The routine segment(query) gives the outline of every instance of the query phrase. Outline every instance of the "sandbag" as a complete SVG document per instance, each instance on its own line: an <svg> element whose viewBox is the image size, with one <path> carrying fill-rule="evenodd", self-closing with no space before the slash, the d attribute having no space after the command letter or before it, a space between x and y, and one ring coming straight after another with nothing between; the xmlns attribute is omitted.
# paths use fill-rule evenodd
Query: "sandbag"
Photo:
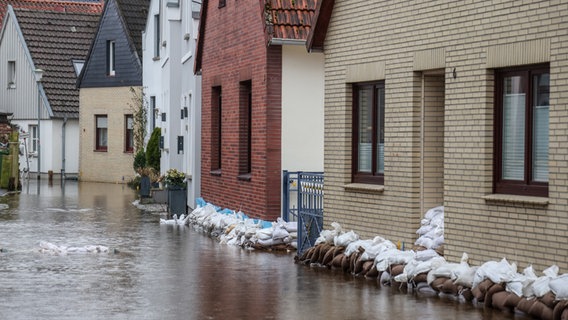
<svg viewBox="0 0 568 320"><path fill-rule="evenodd" d="M568 300L568 274L563 274L563 275L549 281L549 285L550 289L555 295L557 300Z"/></svg>
<svg viewBox="0 0 568 320"><path fill-rule="evenodd" d="M368 272L365 275L366 278L377 278L379 276L379 272L378 271L374 265L372 265Z"/></svg>
<svg viewBox="0 0 568 320"><path fill-rule="evenodd" d="M523 298L520 299L516 307L518 310L526 314L529 314L529 311L534 303L538 300L534 299L530 299L530 300L523 297Z"/></svg>
<svg viewBox="0 0 568 320"><path fill-rule="evenodd" d="M337 255L333 258L333 259L331 264L333 268L335 268L340 269L342 266L342 260L345 256L341 253Z"/></svg>
<svg viewBox="0 0 568 320"><path fill-rule="evenodd" d="M521 297L516 295L516 294L511 293L507 298L507 299L505 302L505 307L506 307L510 309L514 309L518 304L521 299Z"/></svg>
<svg viewBox="0 0 568 320"><path fill-rule="evenodd" d="M568 320L568 300L563 300L556 304L556 305L553 311L553 320Z"/></svg>
<svg viewBox="0 0 568 320"><path fill-rule="evenodd" d="M493 294L492 299L492 307L496 309L499 309L504 311L513 309L511 307L507 307L506 302L510 295L514 294L506 291L501 291Z"/></svg>

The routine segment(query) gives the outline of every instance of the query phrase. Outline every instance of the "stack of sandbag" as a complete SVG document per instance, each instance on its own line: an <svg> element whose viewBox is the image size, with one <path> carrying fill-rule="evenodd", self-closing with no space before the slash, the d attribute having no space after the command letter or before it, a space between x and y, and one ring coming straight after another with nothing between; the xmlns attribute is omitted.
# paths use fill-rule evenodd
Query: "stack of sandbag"
<svg viewBox="0 0 568 320"><path fill-rule="evenodd" d="M190 213L187 218L188 223L194 226L199 230L219 239L222 244L235 245L247 248L260 249L271 249L294 250L297 246L297 222L287 222L280 218L275 222L269 222L257 219L252 219L242 212L236 212L229 209L223 209L206 202L201 199L197 199L198 207Z"/></svg>
<svg viewBox="0 0 568 320"><path fill-rule="evenodd" d="M472 290L475 274L477 270L477 267L471 267L468 262L469 257L468 257L467 253L463 253L460 263L442 263L431 269L427 275L427 282L431 289L437 293L443 295L452 295L463 299L467 301L473 300Z"/></svg>
<svg viewBox="0 0 568 320"><path fill-rule="evenodd" d="M444 206L440 206L428 210L421 222L421 227L415 232L418 234L418 238L415 242L415 250L428 249L437 250L440 255L443 255L444 233Z"/></svg>
<svg viewBox="0 0 568 320"><path fill-rule="evenodd" d="M558 266L553 266L545 270L543 276L537 277L530 265L521 273L517 273L517 265L504 259L500 261L490 261L478 266L470 266L468 254L464 253L459 263L449 263L434 248L436 243L442 243L443 225L443 207L437 207L428 212L418 233L430 240L437 236L438 241L432 241L431 249L426 241L408 251L400 250L391 242L380 237L362 241L354 231L344 232L339 224L333 222L332 229L322 231L316 245L295 258L297 262L316 267L324 267L370 278L378 278L381 284L412 288L416 291L441 296L451 297L497 309L513 312L522 312L535 318L549 320L568 320L568 274L558 276Z"/></svg>

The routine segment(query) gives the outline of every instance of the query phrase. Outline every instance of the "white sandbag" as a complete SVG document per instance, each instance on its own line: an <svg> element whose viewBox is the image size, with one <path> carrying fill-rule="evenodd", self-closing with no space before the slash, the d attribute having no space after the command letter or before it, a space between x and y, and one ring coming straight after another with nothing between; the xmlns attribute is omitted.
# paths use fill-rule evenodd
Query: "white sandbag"
<svg viewBox="0 0 568 320"><path fill-rule="evenodd" d="M333 242L335 246L342 246L346 247L353 242L359 240L359 235L357 234L353 231L350 231L345 233L335 236Z"/></svg>
<svg viewBox="0 0 568 320"><path fill-rule="evenodd" d="M417 251L416 254L415 259L419 261L427 261L431 259L436 257L440 257L440 256L436 251L431 249L426 249L428 250Z"/></svg>
<svg viewBox="0 0 568 320"><path fill-rule="evenodd" d="M557 277L559 268L555 264L543 271L544 276L537 278L532 284L532 290L535 296L539 298L543 296L547 293L551 291L549 284L550 280Z"/></svg>
<svg viewBox="0 0 568 320"><path fill-rule="evenodd" d="M285 228L279 226L275 226L273 229L273 239L283 239L289 236L288 230L287 232Z"/></svg>
<svg viewBox="0 0 568 320"><path fill-rule="evenodd" d="M414 251L401 251L397 249L389 249L380 253L375 259L375 264L378 271L385 271L390 265L395 264L406 264L413 259L414 255Z"/></svg>
<svg viewBox="0 0 568 320"><path fill-rule="evenodd" d="M568 300L568 274L564 274L556 278L550 280L549 285L550 289L555 295L557 300Z"/></svg>
<svg viewBox="0 0 568 320"><path fill-rule="evenodd" d="M478 268L477 266L473 267L468 266L463 269L459 269L453 274L455 274L455 278L454 283L456 285L465 287L469 288L473 288L473 281ZM465 267L463 265L463 263L461 267Z"/></svg>
<svg viewBox="0 0 568 320"><path fill-rule="evenodd" d="M537 278L531 265L524 269L523 274L518 274L510 281L506 283L505 288L507 292L511 292L520 297L522 297L526 291L526 287L531 285ZM531 293L527 298L535 295Z"/></svg>
<svg viewBox="0 0 568 320"><path fill-rule="evenodd" d="M432 248L434 244L434 240L425 236L421 236L416 240L415 245L424 247L428 249Z"/></svg>
<svg viewBox="0 0 568 320"><path fill-rule="evenodd" d="M364 247L366 243L366 242L370 242L372 240L357 240L348 244L343 254L348 257L354 252L355 252L359 250L359 247Z"/></svg>
<svg viewBox="0 0 568 320"><path fill-rule="evenodd" d="M434 217L445 214L444 213L444 206L437 206L439 207L435 207L428 210L425 215L425 219L432 220Z"/></svg>
<svg viewBox="0 0 568 320"><path fill-rule="evenodd" d="M360 258L363 262L364 261L374 260L378 254L386 250L391 249L395 249L396 245L388 240L385 239L377 235L371 242L365 242L362 246L365 250Z"/></svg>
<svg viewBox="0 0 568 320"><path fill-rule="evenodd" d="M298 230L298 222L296 221L286 222L285 229L290 233L299 231Z"/></svg>
<svg viewBox="0 0 568 320"><path fill-rule="evenodd" d="M261 240L267 240L272 238L272 233L273 229L271 228L266 228L262 229L256 230L256 237Z"/></svg>
<svg viewBox="0 0 568 320"><path fill-rule="evenodd" d="M514 279L516 275L517 271L516 264L509 264L504 257L500 262L492 261L487 262L480 266L475 274L473 284L472 282L472 287L475 287L485 279L490 279L493 283L497 283L508 282Z"/></svg>

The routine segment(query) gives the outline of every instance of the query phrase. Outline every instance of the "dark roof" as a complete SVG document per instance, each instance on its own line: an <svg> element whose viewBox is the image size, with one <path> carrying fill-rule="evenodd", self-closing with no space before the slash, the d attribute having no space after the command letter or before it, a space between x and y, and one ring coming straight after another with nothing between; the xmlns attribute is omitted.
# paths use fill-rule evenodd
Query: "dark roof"
<svg viewBox="0 0 568 320"><path fill-rule="evenodd" d="M316 11L316 7L321 0L261 0L261 5L264 5L263 19L266 33L269 41L273 39L294 40L306 40L310 31L312 25L312 21Z"/></svg>
<svg viewBox="0 0 568 320"><path fill-rule="evenodd" d="M308 51L323 51L324 47L324 43L326 36L334 5L334 0L319 1L316 11L316 14L314 18L313 25L308 36L306 44Z"/></svg>
<svg viewBox="0 0 568 320"><path fill-rule="evenodd" d="M115 0L124 19L128 33L136 49L136 51L140 60L142 59L142 32L144 31L150 3L150 0Z"/></svg>
<svg viewBox="0 0 568 320"><path fill-rule="evenodd" d="M77 78L73 64L73 60L81 60L85 59L96 30L100 14L65 12L39 11L16 8L14 11L36 68L44 70L42 84L53 112L55 119L64 117L77 118L79 110L79 90L75 87Z"/></svg>
<svg viewBox="0 0 568 320"><path fill-rule="evenodd" d="M5 15L7 10L7 6L10 5L15 8L25 8L38 10L72 12L97 13L101 13L104 4L104 0L0 0L0 29L2 26L3 18Z"/></svg>

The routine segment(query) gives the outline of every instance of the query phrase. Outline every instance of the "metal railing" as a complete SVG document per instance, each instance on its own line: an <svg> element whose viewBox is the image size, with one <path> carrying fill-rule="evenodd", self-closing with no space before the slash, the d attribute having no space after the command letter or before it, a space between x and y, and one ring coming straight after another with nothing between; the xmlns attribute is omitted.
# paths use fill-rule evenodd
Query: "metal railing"
<svg viewBox="0 0 568 320"><path fill-rule="evenodd" d="M292 172L284 171L283 178L283 219L287 221L298 221L298 243L297 254L299 255L309 248L313 246L323 227L323 207L324 185L324 174L321 172Z"/></svg>

